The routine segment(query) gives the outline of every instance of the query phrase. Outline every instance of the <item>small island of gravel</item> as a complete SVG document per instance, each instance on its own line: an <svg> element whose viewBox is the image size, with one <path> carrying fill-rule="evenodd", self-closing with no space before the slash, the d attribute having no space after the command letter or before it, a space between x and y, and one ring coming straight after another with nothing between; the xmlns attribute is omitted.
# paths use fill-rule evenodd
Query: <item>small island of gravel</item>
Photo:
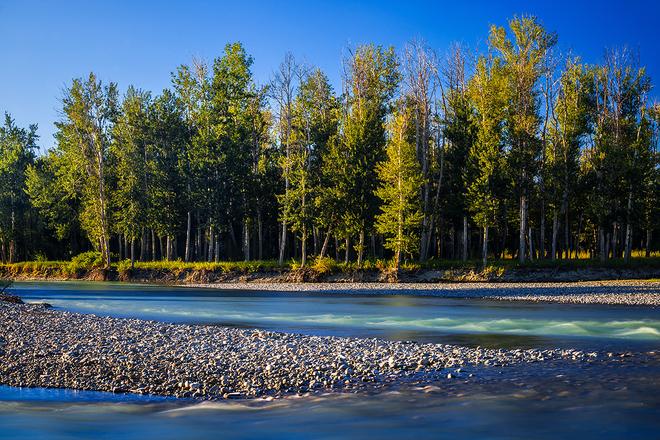
<svg viewBox="0 0 660 440"><path fill-rule="evenodd" d="M472 377L464 369L499 368L509 365L564 359L577 362L585 362L600 355L574 350L500 350L373 339L311 336L210 326L169 324L160 322L102 317L54 310L41 305L0 302L0 383L14 386L67 388L216 399L242 397L274 396L315 391L376 389L401 382L423 383L457 376Z"/></svg>
<svg viewBox="0 0 660 440"><path fill-rule="evenodd" d="M610 280L604 281L550 283L489 283L485 282L465 283L398 283L364 282L324 283L284 283L250 282L188 284L184 287L199 287L223 290L253 291L284 292L320 293L346 295L410 295L452 298L477 298L494 300L588 304L630 305L660 307L660 281L628 280Z"/></svg>

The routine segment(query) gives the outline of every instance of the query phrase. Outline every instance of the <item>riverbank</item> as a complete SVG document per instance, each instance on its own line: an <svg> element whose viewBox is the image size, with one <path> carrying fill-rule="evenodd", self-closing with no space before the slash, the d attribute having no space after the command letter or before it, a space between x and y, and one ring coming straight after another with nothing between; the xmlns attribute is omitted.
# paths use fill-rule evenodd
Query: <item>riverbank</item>
<svg viewBox="0 0 660 440"><path fill-rule="evenodd" d="M407 265L395 272L382 261L367 261L361 268L351 264L338 263L330 259L317 260L308 267L301 269L291 262L279 267L275 261L200 263L186 263L179 261L138 262L133 270L126 261L113 265L108 269L102 269L94 259L82 258L69 261L41 261L6 264L0 264L0 279L8 279L29 281L42 280L120 281L138 283L176 284L185 285L243 283L267 283L283 285L293 283L386 283L390 284L449 283L551 283L620 280L637 280L660 279L660 258L637 258L628 263L618 259L602 263L591 260L568 260L557 262L541 260L520 267L513 260L498 260L484 268L477 262L439 261Z"/></svg>
<svg viewBox="0 0 660 440"><path fill-rule="evenodd" d="M508 283L504 282L494 283L477 282L469 283L296 283L227 283L189 284L184 287L208 288L222 290L288 292L318 292L330 294L363 295L406 295L429 296L447 298L475 298L497 300L539 302L553 302L577 304L599 304L660 307L660 281L620 280L604 281L541 283L537 282L521 283Z"/></svg>
<svg viewBox="0 0 660 440"><path fill-rule="evenodd" d="M131 319L110 318L51 310L39 305L2 303L0 307L0 383L13 386L63 388L163 395L211 399L274 396L308 392L376 390L400 382L424 384L453 379L470 380L481 368L500 369L510 365L554 361L587 362L606 355L572 350L502 350L358 338L324 337L198 325L181 325Z"/></svg>

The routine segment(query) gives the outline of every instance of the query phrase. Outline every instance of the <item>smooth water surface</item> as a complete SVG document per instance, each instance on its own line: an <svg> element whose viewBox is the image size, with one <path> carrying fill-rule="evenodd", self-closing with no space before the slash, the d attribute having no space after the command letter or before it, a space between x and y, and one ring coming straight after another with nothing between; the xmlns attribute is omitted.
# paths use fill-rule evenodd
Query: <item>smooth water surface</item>
<svg viewBox="0 0 660 440"><path fill-rule="evenodd" d="M187 323L213 324L240 327L255 327L278 331L360 337L377 337L500 347L571 347L589 349L652 349L660 346L660 309L644 307L507 302L478 299L455 299L409 295L356 295L317 293L287 293L125 285L114 283L17 283L13 291L28 302L47 302L57 308L86 313Z"/></svg>

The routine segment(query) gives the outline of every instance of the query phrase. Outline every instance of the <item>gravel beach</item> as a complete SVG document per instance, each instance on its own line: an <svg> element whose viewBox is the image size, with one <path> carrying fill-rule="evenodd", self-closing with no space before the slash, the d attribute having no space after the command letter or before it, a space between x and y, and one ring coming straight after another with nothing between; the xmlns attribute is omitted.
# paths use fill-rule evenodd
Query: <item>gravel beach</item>
<svg viewBox="0 0 660 440"><path fill-rule="evenodd" d="M199 287L226 290L260 291L285 292L312 292L332 294L387 295L412 295L433 296L449 298L480 298L498 300L569 303L578 304L606 304L617 305L660 306L660 281L618 280L614 281L551 283L375 283L371 282L363 283L263 283L259 282L196 284L182 285L186 287Z"/></svg>
<svg viewBox="0 0 660 440"><path fill-rule="evenodd" d="M585 362L604 355L573 350L501 350L368 339L310 336L200 325L179 325L143 320L110 318L52 310L42 305L0 303L0 383L13 386L50 387L165 395L211 399L274 396L317 391L375 389L400 382L428 383L439 380L466 379L480 369L472 367L500 368L508 365L564 359L577 362Z"/></svg>

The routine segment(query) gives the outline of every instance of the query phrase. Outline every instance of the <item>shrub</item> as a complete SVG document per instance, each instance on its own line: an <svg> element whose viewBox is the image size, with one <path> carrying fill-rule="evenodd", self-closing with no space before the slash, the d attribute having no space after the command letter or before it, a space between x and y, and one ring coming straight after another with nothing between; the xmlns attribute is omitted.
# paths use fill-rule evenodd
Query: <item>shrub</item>
<svg viewBox="0 0 660 440"><path fill-rule="evenodd" d="M324 275L322 274L327 274L332 273L336 271L338 267L337 262L333 258L327 257L322 257L318 256L313 262L311 267L319 274Z"/></svg>
<svg viewBox="0 0 660 440"><path fill-rule="evenodd" d="M131 260L129 259L124 259L126 260L122 260L117 263L117 270L121 278L128 276L131 272Z"/></svg>

